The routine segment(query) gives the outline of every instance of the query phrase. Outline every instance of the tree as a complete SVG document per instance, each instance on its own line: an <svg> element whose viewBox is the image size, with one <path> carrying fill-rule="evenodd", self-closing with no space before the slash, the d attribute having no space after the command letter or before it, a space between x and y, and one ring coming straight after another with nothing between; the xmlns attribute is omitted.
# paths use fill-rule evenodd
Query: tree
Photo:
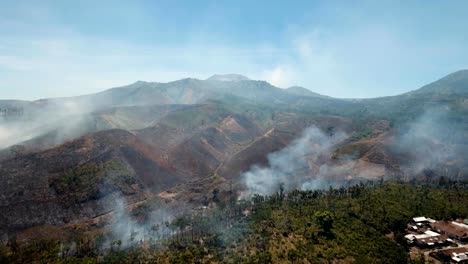
<svg viewBox="0 0 468 264"><path fill-rule="evenodd" d="M213 202L219 202L219 196L218 198L219 192L219 191L217 188L213 190L212 193L213 196L212 197Z"/></svg>
<svg viewBox="0 0 468 264"><path fill-rule="evenodd" d="M315 213L314 216L316 222L322 230L324 234L328 237L332 234L331 231L331 230L333 226L333 218L332 214L328 211L319 211Z"/></svg>

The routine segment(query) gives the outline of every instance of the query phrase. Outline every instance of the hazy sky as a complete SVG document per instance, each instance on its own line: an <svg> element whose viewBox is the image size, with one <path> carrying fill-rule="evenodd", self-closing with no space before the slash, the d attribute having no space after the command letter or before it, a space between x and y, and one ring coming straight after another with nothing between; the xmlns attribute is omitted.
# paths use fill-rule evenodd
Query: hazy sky
<svg viewBox="0 0 468 264"><path fill-rule="evenodd" d="M263 79L281 87L299 85L323 94L339 97L371 97L397 94L418 88L451 72L468 67L468 1L301 1L152 1L78 1L17 0L13 1L0 1L0 99L33 99L91 93L141 80L165 82L187 77L206 78L215 73L240 73L254 79Z"/></svg>

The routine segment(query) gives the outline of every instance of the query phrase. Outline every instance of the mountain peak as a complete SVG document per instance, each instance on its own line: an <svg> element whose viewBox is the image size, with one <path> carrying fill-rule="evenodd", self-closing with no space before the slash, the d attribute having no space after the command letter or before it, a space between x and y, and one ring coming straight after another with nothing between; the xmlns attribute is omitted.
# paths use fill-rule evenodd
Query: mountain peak
<svg viewBox="0 0 468 264"><path fill-rule="evenodd" d="M242 75L238 74L215 74L207 79L207 80L222 81L243 81L250 80L250 79Z"/></svg>

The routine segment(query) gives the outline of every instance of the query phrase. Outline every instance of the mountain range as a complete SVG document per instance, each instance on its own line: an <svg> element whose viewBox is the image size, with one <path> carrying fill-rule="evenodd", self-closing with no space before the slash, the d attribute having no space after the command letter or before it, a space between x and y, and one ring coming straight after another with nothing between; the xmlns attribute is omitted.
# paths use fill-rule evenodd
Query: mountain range
<svg viewBox="0 0 468 264"><path fill-rule="evenodd" d="M282 89L263 81L253 80L238 74L215 75L205 80L189 78L166 83L140 81L94 94L64 98L54 98L31 101L4 100L0 102L0 207L0 234L5 234L2 240L29 229L47 225L64 226L93 222L112 211L111 206L116 197L124 197L129 205L156 201L169 208L196 207L213 200L214 190L222 196L232 192L241 193L246 188L243 175L254 166L271 166L271 154L288 148L308 127L316 127L326 138L344 134L343 139L333 144L329 151L306 157L306 164L297 173L308 179L320 178L324 184L318 187L357 181L387 179L430 181L442 176L454 179L468 179L468 165L465 159L468 149L468 69L453 73L421 88L401 95L371 99L338 99L319 94L298 86ZM306 146L313 149L315 144Z"/></svg>

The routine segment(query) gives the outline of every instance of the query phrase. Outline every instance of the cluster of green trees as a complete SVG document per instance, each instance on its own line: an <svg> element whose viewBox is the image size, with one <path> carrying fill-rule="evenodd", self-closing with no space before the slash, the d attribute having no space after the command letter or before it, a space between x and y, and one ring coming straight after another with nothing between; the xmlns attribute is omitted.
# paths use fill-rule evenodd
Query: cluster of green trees
<svg viewBox="0 0 468 264"><path fill-rule="evenodd" d="M67 257L60 254L61 242L43 241L24 247L11 243L0 248L0 263L7 263L60 263L263 263L421 263L422 259L410 259L403 237L407 223L413 217L422 215L438 219L451 219L468 216L468 184L444 179L433 184L419 185L391 182L373 182L335 189L308 191L279 192L270 196L257 195L248 201L237 201L233 199L220 203L217 209L193 215L188 215L178 218L171 224L178 232L173 236L157 243L142 243L124 249L117 246L104 253L90 249L88 254Z"/></svg>
<svg viewBox="0 0 468 264"><path fill-rule="evenodd" d="M111 160L110 161L100 162L89 162L71 169L64 171L62 177L51 178L49 185L54 189L57 194L66 196L65 202L76 203L84 202L90 199L97 199L114 189L117 188L124 194L132 191L129 186L135 183L136 181L131 172L122 164L117 161Z"/></svg>

